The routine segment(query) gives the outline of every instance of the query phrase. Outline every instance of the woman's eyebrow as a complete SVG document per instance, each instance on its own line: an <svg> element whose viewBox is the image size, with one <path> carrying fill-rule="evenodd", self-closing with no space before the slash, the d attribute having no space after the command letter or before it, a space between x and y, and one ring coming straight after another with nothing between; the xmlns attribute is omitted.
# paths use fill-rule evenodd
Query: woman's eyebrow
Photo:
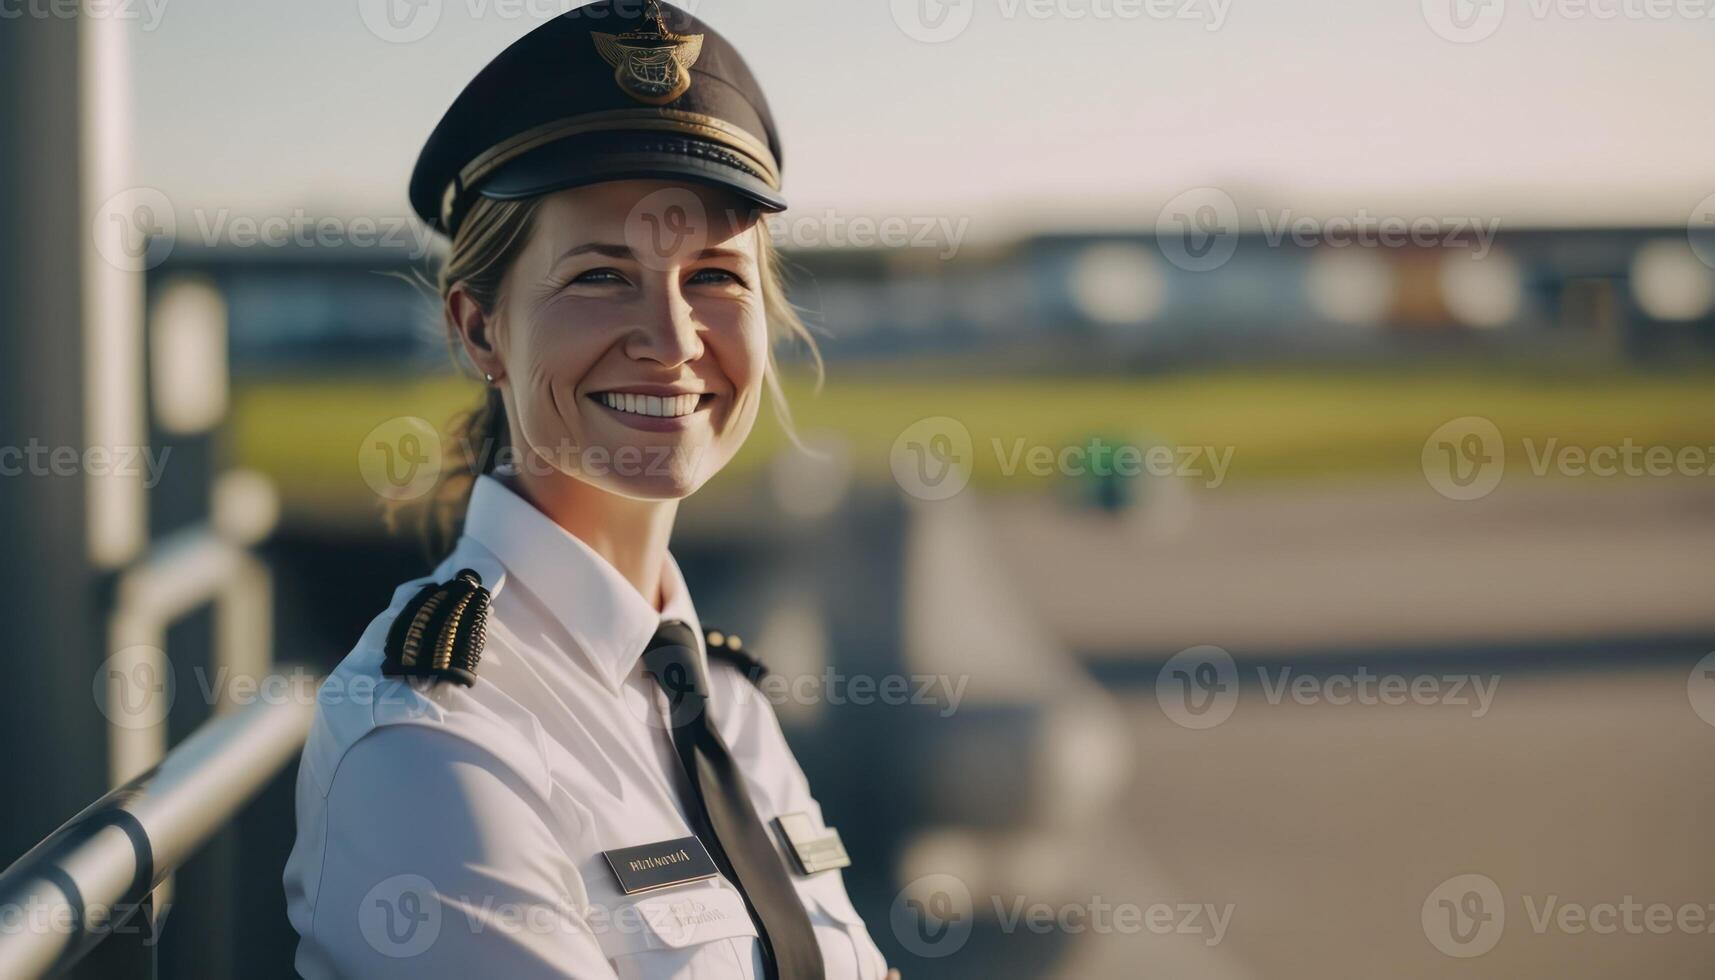
<svg viewBox="0 0 1715 980"><path fill-rule="evenodd" d="M592 242L571 247L560 254L554 261L556 265L569 258L588 253L592 253L615 259L628 259L633 258L633 252L629 247L623 244L617 244L597 242Z"/></svg>
<svg viewBox="0 0 1715 980"><path fill-rule="evenodd" d="M746 250L717 246L711 246L701 250L692 257L693 259L716 258L747 259L753 258L752 254Z"/></svg>
<svg viewBox="0 0 1715 980"><path fill-rule="evenodd" d="M570 258L585 254L596 254L615 259L634 259L634 252L629 246L622 244L592 242L571 247L560 254L554 261L555 266ZM691 257L694 260L713 258L747 259L753 257L745 250L719 246L711 246L701 250Z"/></svg>

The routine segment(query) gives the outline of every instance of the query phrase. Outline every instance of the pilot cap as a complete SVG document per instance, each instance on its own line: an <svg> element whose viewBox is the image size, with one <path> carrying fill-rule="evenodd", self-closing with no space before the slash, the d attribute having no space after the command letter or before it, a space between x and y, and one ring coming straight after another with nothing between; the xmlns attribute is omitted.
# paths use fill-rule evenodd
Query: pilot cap
<svg viewBox="0 0 1715 980"><path fill-rule="evenodd" d="M780 176L781 151L775 125L762 90L733 45L687 11L652 0L599 0L544 23L497 56L464 88L432 132L416 163L408 192L414 212L434 228L451 235L477 195L506 201L609 180L647 178L692 181L730 189L767 212L784 210Z"/></svg>

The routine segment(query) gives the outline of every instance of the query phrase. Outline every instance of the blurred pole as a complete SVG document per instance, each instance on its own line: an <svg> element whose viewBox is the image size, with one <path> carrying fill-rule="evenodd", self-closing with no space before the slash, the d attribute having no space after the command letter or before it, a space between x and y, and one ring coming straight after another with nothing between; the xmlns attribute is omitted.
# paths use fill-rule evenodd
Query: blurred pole
<svg viewBox="0 0 1715 980"><path fill-rule="evenodd" d="M4 857L12 860L106 789L106 725L91 695L103 632L97 577L86 560L85 488L79 475L51 475L53 449L84 447L82 268L85 242L80 193L78 26L74 19L27 17L0 32L0 215L0 352L0 468L0 539L6 546L0 569L0 621L7 627L3 657L8 693L0 721L5 744L14 748L3 768L7 818L3 831Z"/></svg>
<svg viewBox="0 0 1715 980"><path fill-rule="evenodd" d="M0 735L12 749L0 780L6 802L0 849L10 862L110 787L109 725L95 697L105 654L105 613L112 581L102 572L126 560L141 538L140 499L123 480L102 482L91 446L139 446L125 431L140 420L125 414L136 383L121 376L128 358L126 309L135 302L138 277L101 262L89 229L97 193L124 171L112 118L122 114L123 80L103 58L122 36L112 19L97 25L64 15L64 6L26 9L0 33L0 274L0 538L6 547L0 573L0 621L7 628L3 659L9 696L0 713ZM143 935L110 941L72 972L79 976L148 976L154 958Z"/></svg>
<svg viewBox="0 0 1715 980"><path fill-rule="evenodd" d="M93 682L103 654L102 578L88 560L87 490L79 468L56 476L53 452L81 452L85 444L84 266L88 244L80 182L83 170L79 23L75 19L31 16L12 21L0 34L0 242L0 445L0 541L6 544L0 571L0 622L5 624L4 664L7 696L0 717L0 743L10 748L0 774L6 819L0 823L0 853L10 862L108 788L107 725L93 698Z"/></svg>

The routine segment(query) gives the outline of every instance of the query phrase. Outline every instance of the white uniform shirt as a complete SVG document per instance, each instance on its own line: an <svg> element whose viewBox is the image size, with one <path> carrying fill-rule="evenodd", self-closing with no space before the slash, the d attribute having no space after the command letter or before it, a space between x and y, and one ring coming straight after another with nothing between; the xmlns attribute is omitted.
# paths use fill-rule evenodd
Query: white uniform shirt
<svg viewBox="0 0 1715 980"><path fill-rule="evenodd" d="M739 891L722 876L626 897L602 857L604 851L692 836L681 801L684 779L672 751L665 697L642 671L641 653L663 620L680 618L701 638L701 628L676 562L667 556L659 613L609 563L496 480L485 476L475 483L462 540L432 576L405 584L323 686L317 717L303 754L297 782L297 840L284 874L290 921L301 936L295 966L304 977L522 978L753 978L762 976L760 945ZM464 568L474 568L494 597L476 685L382 677L383 642L399 609L427 582L445 582ZM710 710L741 771L762 821L801 811L826 825L768 703L737 670L719 666L710 673ZM881 980L887 968L834 870L793 878L822 948L829 980Z"/></svg>

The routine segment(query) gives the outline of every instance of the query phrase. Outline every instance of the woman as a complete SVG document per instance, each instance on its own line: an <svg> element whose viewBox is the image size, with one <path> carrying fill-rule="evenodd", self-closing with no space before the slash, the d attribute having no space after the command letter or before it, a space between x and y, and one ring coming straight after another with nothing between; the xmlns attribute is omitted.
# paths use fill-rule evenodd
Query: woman
<svg viewBox="0 0 1715 980"><path fill-rule="evenodd" d="M403 585L327 683L299 772L297 842L285 874L290 918L301 937L296 966L304 976L882 978L887 967L846 895L839 868L847 863L765 701L749 684L742 641L703 630L668 545L678 504L727 464L751 430L765 388L779 397L771 341L805 333L782 297L761 212L779 210L779 146L765 100L736 51L706 26L673 7L602 2L557 17L511 47L468 84L429 139L412 178L412 205L452 241L439 281L451 336L488 385L485 404L454 439L472 466L436 491L433 516L462 526L431 576Z"/></svg>

